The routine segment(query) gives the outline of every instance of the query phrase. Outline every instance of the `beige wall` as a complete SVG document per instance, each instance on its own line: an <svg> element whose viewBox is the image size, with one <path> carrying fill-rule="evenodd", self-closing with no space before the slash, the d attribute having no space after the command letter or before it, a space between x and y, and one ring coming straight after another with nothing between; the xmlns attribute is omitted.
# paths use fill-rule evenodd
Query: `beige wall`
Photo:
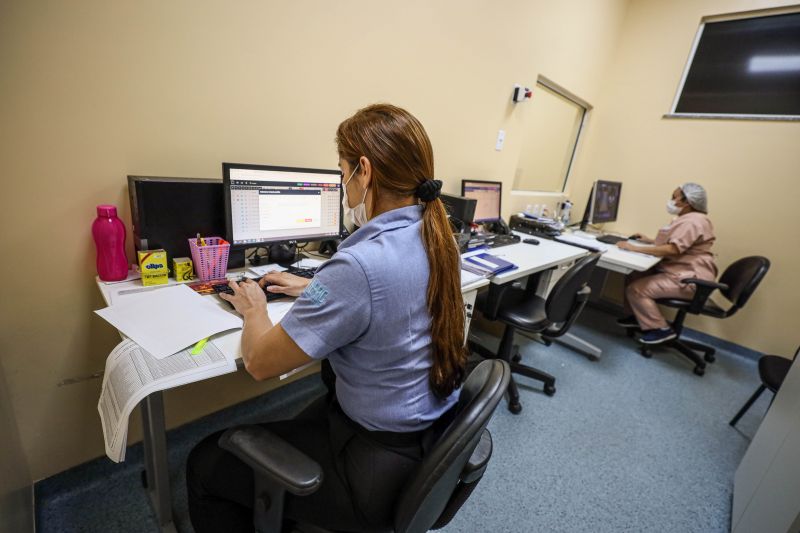
<svg viewBox="0 0 800 533"><path fill-rule="evenodd" d="M32 477L36 480L103 453L96 403L99 390L98 379L58 387L63 379L84 376L102 369L106 355L119 340L115 331L90 311L103 306L94 284L94 250L89 231L96 203L114 202L128 220L126 174L219 177L221 161L335 167L334 132L338 122L368 102L389 101L408 108L424 122L435 145L437 176L446 180L446 192L458 192L460 178L503 179L510 186L521 148L521 122L509 100L514 82L531 86L540 72L591 102L597 99L627 4L627 0L517 1L502 2L418 1L396 4L364 1L322 2L115 2L82 0L75 2L3 2L0 7L0 155L4 193L0 212L6 255L13 251L15 262L4 261L3 278L21 280L5 286L2 304L2 359ZM166 396L168 423L171 427L266 389L240 373L210 382L180 388ZM494 139L501 128L508 132L505 151L495 152Z"/></svg>
<svg viewBox="0 0 800 533"><path fill-rule="evenodd" d="M669 111L700 20L706 16L778 6L786 2L730 0L681 1L635 0L630 4L615 58L607 73L574 175L568 187L578 207L577 217L581 214L593 179L615 179L624 182L618 222L605 228L625 233L642 232L651 236L671 219L664 209L673 189L684 181L697 181L708 189L710 213L718 237L714 249L721 270L738 258L749 255L764 255L772 261L772 268L753 298L741 312L726 321L691 317L687 325L756 350L789 356L800 342L796 327L800 309L800 284L798 278L800 211L800 122L766 122L719 120L685 120L661 118Z"/></svg>

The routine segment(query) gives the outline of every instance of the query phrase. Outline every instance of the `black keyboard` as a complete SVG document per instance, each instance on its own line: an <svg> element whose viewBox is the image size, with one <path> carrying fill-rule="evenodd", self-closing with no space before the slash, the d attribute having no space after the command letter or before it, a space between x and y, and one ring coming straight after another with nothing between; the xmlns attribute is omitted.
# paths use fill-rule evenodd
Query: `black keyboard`
<svg viewBox="0 0 800 533"><path fill-rule="evenodd" d="M512 235L493 234L489 235L480 236L470 240L467 244L467 250L477 248L482 246L486 246L490 248L496 248L519 243L521 240L518 236Z"/></svg>
<svg viewBox="0 0 800 533"><path fill-rule="evenodd" d="M316 268L301 268L291 266L287 268L286 272L294 275L308 279L313 278L316 272Z"/></svg>
<svg viewBox="0 0 800 533"><path fill-rule="evenodd" d="M629 240L625 237L614 235L602 235L595 239L599 242L613 245L620 241Z"/></svg>
<svg viewBox="0 0 800 533"><path fill-rule="evenodd" d="M227 294L233 294L233 290L228 283L220 283L212 286L212 287L216 294L224 293ZM266 296L267 302L279 299L288 297L287 295L280 293L274 293L266 291L266 287L264 287L264 292ZM257 283L260 278L259 278L252 280Z"/></svg>

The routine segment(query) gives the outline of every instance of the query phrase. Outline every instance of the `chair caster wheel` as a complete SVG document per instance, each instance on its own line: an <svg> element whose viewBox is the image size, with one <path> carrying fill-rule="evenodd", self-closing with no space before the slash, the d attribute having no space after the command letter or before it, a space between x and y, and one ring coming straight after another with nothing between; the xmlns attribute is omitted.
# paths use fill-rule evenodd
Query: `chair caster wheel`
<svg viewBox="0 0 800 533"><path fill-rule="evenodd" d="M645 347L641 347L639 351L642 356L648 359L652 357L652 353L650 349Z"/></svg>
<svg viewBox="0 0 800 533"><path fill-rule="evenodd" d="M521 360L521 354L518 352L517 352L511 357L512 362L517 363L519 363Z"/></svg>
<svg viewBox="0 0 800 533"><path fill-rule="evenodd" d="M521 404L517 402L518 403L509 403L508 406L508 410L513 414L518 414L521 412L522 408Z"/></svg>
<svg viewBox="0 0 800 533"><path fill-rule="evenodd" d="M550 339L546 337L542 337L542 343L546 346L548 347L552 345L553 341Z"/></svg>
<svg viewBox="0 0 800 533"><path fill-rule="evenodd" d="M712 354L707 354L704 356L704 360L709 363L714 363L715 361L715 356Z"/></svg>
<svg viewBox="0 0 800 533"><path fill-rule="evenodd" d="M703 376L705 372L705 368L704 367L696 366L693 371L696 375L701 376Z"/></svg>
<svg viewBox="0 0 800 533"><path fill-rule="evenodd" d="M555 386L549 385L545 385L544 388L544 393L548 396L552 396L555 394L556 390Z"/></svg>

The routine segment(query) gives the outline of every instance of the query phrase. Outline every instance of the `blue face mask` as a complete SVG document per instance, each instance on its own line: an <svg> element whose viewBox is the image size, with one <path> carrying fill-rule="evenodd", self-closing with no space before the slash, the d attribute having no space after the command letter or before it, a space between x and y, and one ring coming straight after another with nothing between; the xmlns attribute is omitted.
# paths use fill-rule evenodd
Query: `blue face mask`
<svg viewBox="0 0 800 533"><path fill-rule="evenodd" d="M344 215L355 225L360 227L365 225L368 221L366 210L365 201L368 188L365 191L360 203L352 208L349 206L349 202L347 194L347 186L354 176L360 165L360 163L356 165L346 182L343 183L343 191L342 206L344 211Z"/></svg>

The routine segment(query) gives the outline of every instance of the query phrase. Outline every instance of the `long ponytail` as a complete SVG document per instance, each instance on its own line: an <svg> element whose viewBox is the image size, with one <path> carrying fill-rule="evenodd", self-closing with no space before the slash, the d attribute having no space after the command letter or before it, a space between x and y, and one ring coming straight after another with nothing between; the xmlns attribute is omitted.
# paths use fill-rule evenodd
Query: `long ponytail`
<svg viewBox="0 0 800 533"><path fill-rule="evenodd" d="M464 344L465 316L460 281L460 264L459 251L453 238L451 227L442 201L437 198L425 204L422 233L429 263L430 277L427 292L427 308L432 318L431 329L434 363L430 371L429 378L432 389L438 397L446 397L459 387L464 378L467 354Z"/></svg>

